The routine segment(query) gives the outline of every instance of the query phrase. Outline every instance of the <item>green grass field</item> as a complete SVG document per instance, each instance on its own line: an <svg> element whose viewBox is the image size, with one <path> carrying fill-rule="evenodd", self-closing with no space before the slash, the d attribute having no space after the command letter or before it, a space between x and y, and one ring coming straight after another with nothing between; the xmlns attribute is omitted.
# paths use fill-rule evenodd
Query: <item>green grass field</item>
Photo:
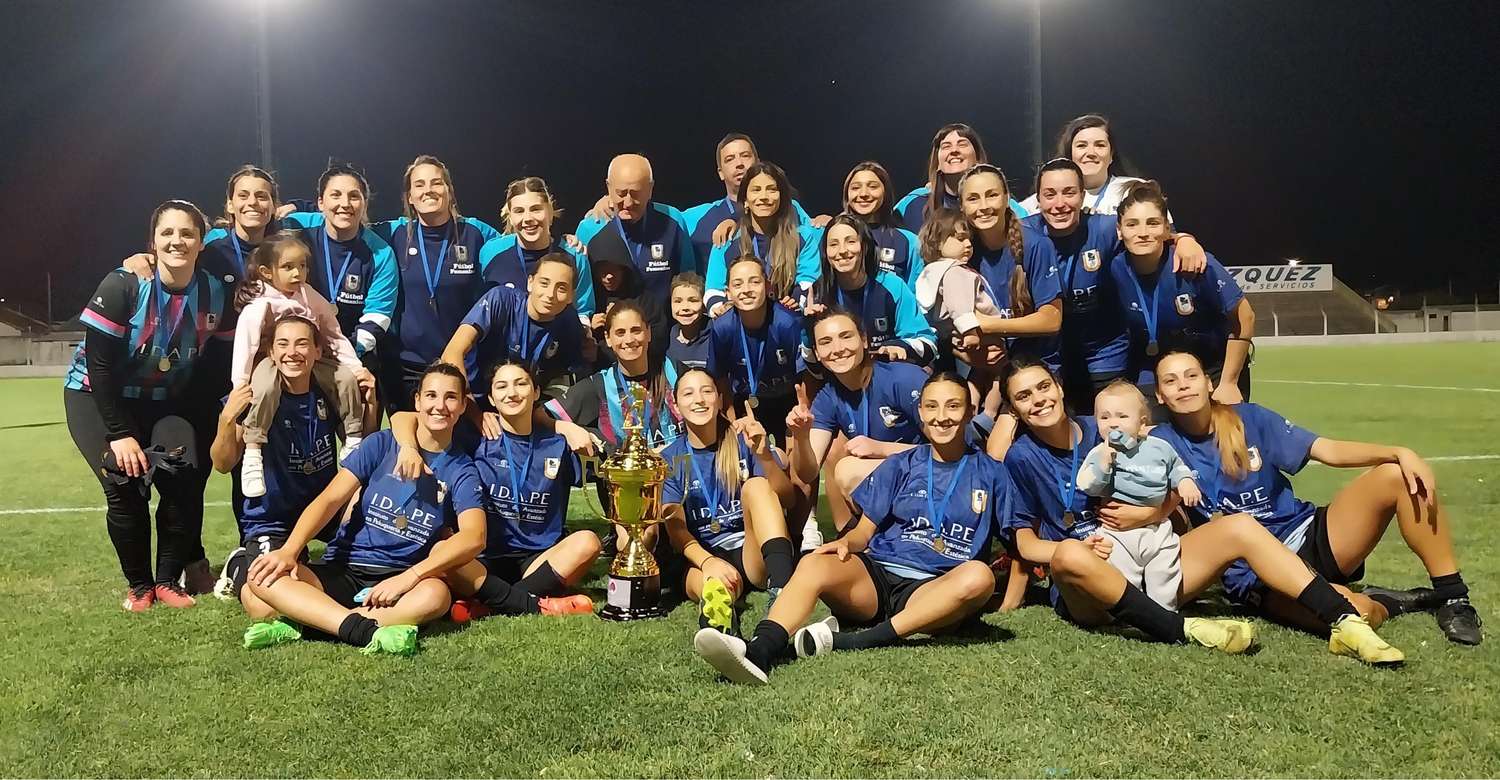
<svg viewBox="0 0 1500 780"><path fill-rule="evenodd" d="M684 605L662 621L614 625L590 617L493 619L462 629L443 623L426 630L416 658L365 657L347 647L312 641L251 654L237 645L246 623L237 606L207 598L192 610L126 614L118 608L123 585L99 511L16 512L41 508L101 506L102 496L62 424L60 380L0 381L0 526L9 536L0 549L0 774L8 776L1017 776L1077 777L1105 775L1495 776L1500 770L1500 634L1476 649L1448 645L1428 615L1403 616L1381 630L1410 659L1401 671L1377 671L1327 653L1322 640L1260 621L1263 648L1251 657L1225 657L1200 648L1162 646L1068 627L1044 607L985 617L989 636L910 643L902 647L830 656L779 668L767 689L721 683L690 649L696 614ZM1500 344L1261 349L1254 369L1256 400L1327 436L1403 443L1432 458L1453 518L1464 572L1491 633L1500 628L1500 477L1500 394L1457 388L1500 388ZM1367 581L1394 586L1424 585L1427 579L1394 530L1369 561ZM235 543L234 522L227 506L211 506L204 539L216 566ZM1323 503L1352 475L1313 465L1296 479L1301 495ZM1276 383L1262 380L1304 380L1443 387L1447 389ZM214 478L208 500L226 500L228 479ZM747 626L759 619L763 596L752 596ZM575 500L575 524L587 513Z"/></svg>

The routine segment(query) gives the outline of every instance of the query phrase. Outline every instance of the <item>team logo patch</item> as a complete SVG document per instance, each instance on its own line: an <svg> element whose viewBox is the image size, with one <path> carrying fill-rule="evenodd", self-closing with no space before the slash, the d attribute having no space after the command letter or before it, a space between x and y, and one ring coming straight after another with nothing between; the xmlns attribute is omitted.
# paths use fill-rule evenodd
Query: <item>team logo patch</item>
<svg viewBox="0 0 1500 780"><path fill-rule="evenodd" d="M882 421L887 428L892 428L902 423L905 419L903 413L888 406L880 406L879 413Z"/></svg>
<svg viewBox="0 0 1500 780"><path fill-rule="evenodd" d="M317 399L315 403L315 412L319 420L328 420L328 409L324 400L322 399Z"/></svg>
<svg viewBox="0 0 1500 780"><path fill-rule="evenodd" d="M414 256L418 255L419 251L417 247L412 246L408 248L408 252L409 256Z"/></svg>
<svg viewBox="0 0 1500 780"><path fill-rule="evenodd" d="M971 491L971 510L976 514L984 512L987 505L988 496L987 491L980 489L975 489Z"/></svg>
<svg viewBox="0 0 1500 780"><path fill-rule="evenodd" d="M1178 314L1184 316L1192 314L1195 310L1193 298L1190 293L1183 293L1175 296L1175 308Z"/></svg>
<svg viewBox="0 0 1500 780"><path fill-rule="evenodd" d="M218 317L213 313L205 313L204 317L206 329L213 330L217 330Z"/></svg>
<svg viewBox="0 0 1500 780"><path fill-rule="evenodd" d="M1095 272L1099 270L1102 264L1101 253L1096 249L1091 249L1083 252L1081 258L1084 269L1089 272Z"/></svg>
<svg viewBox="0 0 1500 780"><path fill-rule="evenodd" d="M741 480L748 480L750 477L750 472L747 459L740 459L738 462L738 466Z"/></svg>
<svg viewBox="0 0 1500 780"><path fill-rule="evenodd" d="M468 261L468 247L464 245L454 245L454 251L456 260L460 263L464 263Z"/></svg>
<svg viewBox="0 0 1500 780"><path fill-rule="evenodd" d="M665 258L665 248L663 243L652 243L650 249L651 255L651 259L660 261Z"/></svg>
<svg viewBox="0 0 1500 780"><path fill-rule="evenodd" d="M557 477L560 467L560 458L546 458L544 461L544 474L547 479L554 479Z"/></svg>
<svg viewBox="0 0 1500 780"><path fill-rule="evenodd" d="M1256 472L1261 471L1262 463L1262 458L1257 446L1252 446L1248 448L1249 471Z"/></svg>
<svg viewBox="0 0 1500 780"><path fill-rule="evenodd" d="M556 341L550 343L545 352L545 356L549 358L555 356L558 351L560 345Z"/></svg>
<svg viewBox="0 0 1500 780"><path fill-rule="evenodd" d="M441 480L437 480L438 489L437 494L437 503L441 504L445 500L448 490L447 484Z"/></svg>
<svg viewBox="0 0 1500 780"><path fill-rule="evenodd" d="M235 282L235 276L232 274L223 274L223 281L227 283L231 283Z"/></svg>
<svg viewBox="0 0 1500 780"><path fill-rule="evenodd" d="M888 328L888 318L884 317L876 317L874 321L875 329L876 330L882 333L886 332Z"/></svg>
<svg viewBox="0 0 1500 780"><path fill-rule="evenodd" d="M352 293L356 292L360 289L361 283L361 275L350 273L345 278L343 286L345 291Z"/></svg>
<svg viewBox="0 0 1500 780"><path fill-rule="evenodd" d="M894 248L886 247L881 247L879 250L879 259L881 263L889 265L894 264L895 252Z"/></svg>
<svg viewBox="0 0 1500 780"><path fill-rule="evenodd" d="M778 348L776 351L776 356L778 364L784 365L786 362L786 355L784 349Z"/></svg>

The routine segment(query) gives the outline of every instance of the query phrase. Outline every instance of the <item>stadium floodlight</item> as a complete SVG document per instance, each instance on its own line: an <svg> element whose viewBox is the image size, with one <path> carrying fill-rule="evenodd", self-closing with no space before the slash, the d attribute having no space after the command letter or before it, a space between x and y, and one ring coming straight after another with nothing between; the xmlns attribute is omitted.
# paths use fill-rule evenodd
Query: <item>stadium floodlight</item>
<svg viewBox="0 0 1500 780"><path fill-rule="evenodd" d="M1289 266L1295 266L1300 265L1301 262L1300 258L1286 258L1286 261Z"/></svg>

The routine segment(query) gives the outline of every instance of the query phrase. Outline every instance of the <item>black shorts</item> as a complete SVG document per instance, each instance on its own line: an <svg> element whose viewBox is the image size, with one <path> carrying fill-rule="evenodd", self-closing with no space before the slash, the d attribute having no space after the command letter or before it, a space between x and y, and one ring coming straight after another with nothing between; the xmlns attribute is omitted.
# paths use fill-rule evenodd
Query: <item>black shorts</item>
<svg viewBox="0 0 1500 780"><path fill-rule="evenodd" d="M856 557L864 564L876 591L878 605L876 614L868 623L877 623L887 620L903 610L914 592L931 579L910 579L892 573L868 555L860 552ZM867 622L851 618L850 623L857 624ZM845 616L838 616L841 622L845 621Z"/></svg>
<svg viewBox="0 0 1500 780"><path fill-rule="evenodd" d="M532 565L546 551L526 551L512 551L492 556L481 557L477 560L484 566L490 575L498 577L509 584L514 585L524 578L527 571Z"/></svg>
<svg viewBox="0 0 1500 780"><path fill-rule="evenodd" d="M343 607L352 609L360 605L355 600L355 595L402 571L397 569L379 570L352 567L341 563L319 562L308 566L318 578L324 592Z"/></svg>
<svg viewBox="0 0 1500 780"><path fill-rule="evenodd" d="M744 567L744 546L732 549L721 548L707 545L702 546L714 557L725 561L734 567L743 585L741 591L742 595L754 589ZM683 571L677 579L683 583L685 593L685 585L688 572L692 570L691 566L683 566Z"/></svg>
<svg viewBox="0 0 1500 780"><path fill-rule="evenodd" d="M1345 585L1363 579L1365 569L1363 561L1348 575L1342 572L1334 554L1328 537L1327 506L1321 506L1316 509L1313 519L1298 555L1310 568L1333 584Z"/></svg>
<svg viewBox="0 0 1500 780"><path fill-rule="evenodd" d="M249 568L256 558L284 546L286 537L271 535L260 535L253 538L242 539L241 546L226 559L223 570L223 576L228 577L233 584L233 592L236 599L241 598L241 593L246 582ZM299 563L306 563L309 559L305 548L298 558Z"/></svg>

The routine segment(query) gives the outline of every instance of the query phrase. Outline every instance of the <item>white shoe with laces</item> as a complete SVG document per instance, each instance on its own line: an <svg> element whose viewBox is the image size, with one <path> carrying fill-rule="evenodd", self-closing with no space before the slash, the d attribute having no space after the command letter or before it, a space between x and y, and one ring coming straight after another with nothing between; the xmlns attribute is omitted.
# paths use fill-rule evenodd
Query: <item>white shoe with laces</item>
<svg viewBox="0 0 1500 780"><path fill-rule="evenodd" d="M765 685L769 679L766 673L746 657L746 642L742 639L712 628L703 628L698 631L694 638L694 647L697 653L707 661L725 677L735 683L754 685Z"/></svg>
<svg viewBox="0 0 1500 780"><path fill-rule="evenodd" d="M266 493L266 486L264 478L262 451L258 449L245 449L241 469L241 489L244 496L252 498L263 497Z"/></svg>
<svg viewBox="0 0 1500 780"><path fill-rule="evenodd" d="M802 538L800 551L804 553L811 552L824 544L824 538L819 527L815 514L807 520L803 528Z"/></svg>
<svg viewBox="0 0 1500 780"><path fill-rule="evenodd" d="M836 617L831 616L821 621L802 627L794 634L793 643L797 656L804 659L829 652L834 649L833 635L839 631L839 623Z"/></svg>

